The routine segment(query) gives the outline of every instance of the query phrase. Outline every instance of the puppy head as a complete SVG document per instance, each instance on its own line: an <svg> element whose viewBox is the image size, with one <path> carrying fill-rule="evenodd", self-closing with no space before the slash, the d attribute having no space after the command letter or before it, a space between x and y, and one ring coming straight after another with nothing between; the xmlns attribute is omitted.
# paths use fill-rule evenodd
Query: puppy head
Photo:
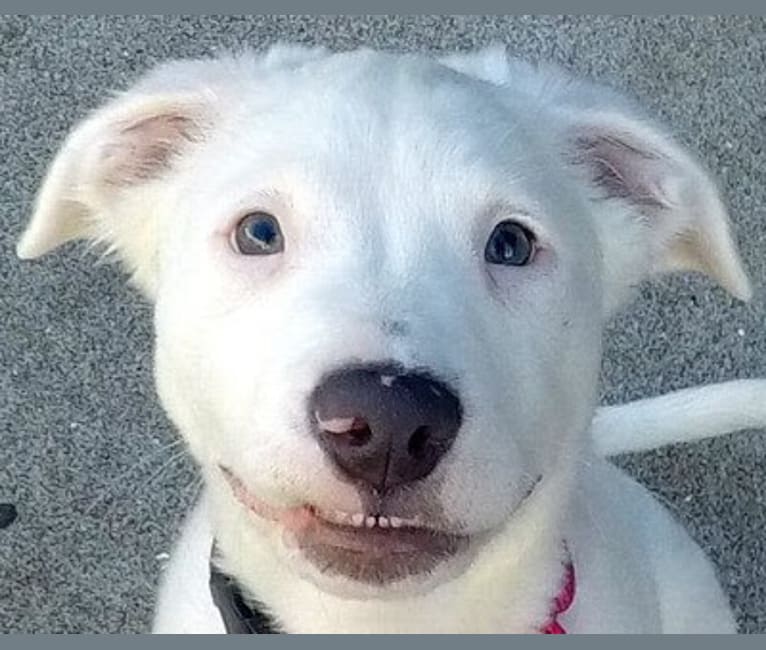
<svg viewBox="0 0 766 650"><path fill-rule="evenodd" d="M750 291L715 186L695 160L623 99L559 74L508 61L500 50L437 61L365 51L341 54L278 47L265 55L168 64L83 122L67 140L44 182L31 223L18 246L21 257L35 257L74 237L103 242L120 258L156 306L156 378L162 402L203 469L222 513L245 524L286 566L339 590L412 589L447 579L526 509L543 508L539 495L566 480L576 462L594 406L603 324L638 282L667 270L702 270L739 297Z"/></svg>

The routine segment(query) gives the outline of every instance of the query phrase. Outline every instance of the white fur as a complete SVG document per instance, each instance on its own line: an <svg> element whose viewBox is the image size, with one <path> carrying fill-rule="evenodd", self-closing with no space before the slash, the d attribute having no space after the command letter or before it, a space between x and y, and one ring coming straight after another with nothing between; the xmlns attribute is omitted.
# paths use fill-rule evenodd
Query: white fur
<svg viewBox="0 0 766 650"><path fill-rule="evenodd" d="M642 279L666 270L701 270L743 299L751 294L716 187L698 163L630 102L605 89L572 80L562 72L507 60L501 47L441 60L363 51L341 54L281 45L264 54L166 64L89 118L66 141L41 190L34 216L17 249L22 257L35 257L74 237L104 243L120 258L155 305L157 387L163 404L206 476L207 493L187 522L164 580L155 626L157 632L222 632L207 586L209 553L214 535L222 554L222 566L269 609L287 632L536 632L544 624L561 581L564 543L576 566L578 595L562 621L571 632L732 632L735 624L708 559L656 501L599 455L642 447L639 434L646 424L647 447L680 439L683 420L698 426L697 400L680 397L600 411L593 424L603 325ZM433 474L412 488L412 503L436 503L454 530L487 537L470 561L377 587L325 573L283 543L280 526L247 512L233 497L217 466L232 468L252 492L275 507L314 506L352 511L363 507L357 488L340 479L306 427L306 397L324 373L349 363L392 361L448 378L460 393L466 413L459 437ZM542 248L527 267L492 267L483 260L483 247L496 222L513 218L533 230ZM257 209L278 215L286 241L284 254L261 258L238 256L230 246L231 232L242 215ZM759 409L751 419L725 416L697 428L702 436L764 422ZM745 403L763 393L763 385L712 389L714 400L736 393ZM538 474L543 478L528 499L524 491ZM398 337L383 325L402 323ZM674 417L667 426L657 413Z"/></svg>
<svg viewBox="0 0 766 650"><path fill-rule="evenodd" d="M640 400L626 404L599 408L590 427L596 452L605 456L648 450L664 445L682 442L689 442L745 429L763 429L766 425L766 380L738 380L679 390L666 395Z"/></svg>

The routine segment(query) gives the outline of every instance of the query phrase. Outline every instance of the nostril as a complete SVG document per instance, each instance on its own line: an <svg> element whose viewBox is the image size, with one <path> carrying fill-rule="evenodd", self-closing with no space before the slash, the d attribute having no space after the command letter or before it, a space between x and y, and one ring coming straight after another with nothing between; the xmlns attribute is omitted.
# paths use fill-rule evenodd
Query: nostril
<svg viewBox="0 0 766 650"><path fill-rule="evenodd" d="M425 459L428 453L430 438L430 428L427 426L420 426L413 433L408 442L407 448L410 455L417 460L421 460Z"/></svg>
<svg viewBox="0 0 766 650"><path fill-rule="evenodd" d="M369 426L365 422L364 426L352 429L345 434L348 440L349 445L355 447L366 445L370 440L372 436L372 432Z"/></svg>

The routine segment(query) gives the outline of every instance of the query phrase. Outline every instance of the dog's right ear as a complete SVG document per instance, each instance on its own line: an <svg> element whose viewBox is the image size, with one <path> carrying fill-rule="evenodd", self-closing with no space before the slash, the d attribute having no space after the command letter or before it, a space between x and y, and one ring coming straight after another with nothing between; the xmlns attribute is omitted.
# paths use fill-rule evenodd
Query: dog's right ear
<svg viewBox="0 0 766 650"><path fill-rule="evenodd" d="M159 218L170 185L162 182L180 167L186 155L207 137L228 101L235 102L243 80L278 69L293 70L330 54L325 48L276 44L262 52L248 52L211 59L166 62L150 72L131 89L111 101L82 122L66 140L49 170L38 195L32 218L17 247L17 254L24 259L36 258L70 240L83 239L104 246L125 264L134 282L151 297L156 284L156 258Z"/></svg>
<svg viewBox="0 0 766 650"><path fill-rule="evenodd" d="M209 112L205 95L188 92L169 94L128 92L97 111L75 128L65 141L49 170L37 197L32 217L17 246L17 254L24 259L36 258L70 240L83 239L105 246L125 263L134 281L151 297L154 289L157 228L157 209L162 179L173 171L183 153L204 138Z"/></svg>

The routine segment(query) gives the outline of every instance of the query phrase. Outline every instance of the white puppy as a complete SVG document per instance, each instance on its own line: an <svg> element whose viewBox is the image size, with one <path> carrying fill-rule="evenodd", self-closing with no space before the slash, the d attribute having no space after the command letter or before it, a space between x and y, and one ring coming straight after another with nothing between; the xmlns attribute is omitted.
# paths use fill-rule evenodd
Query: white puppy
<svg viewBox="0 0 766 650"><path fill-rule="evenodd" d="M702 270L740 299L751 295L716 187L695 159L628 101L605 89L508 59L501 47L439 60L366 51L348 53L282 46L265 53L165 64L84 121L66 141L41 189L33 218L18 247L20 257L32 258L76 237L107 245L155 305L157 387L163 404L204 473L208 492L187 523L164 581L154 628L160 632L221 632L255 616L265 629L291 632L730 632L736 628L728 604L702 551L649 493L600 457L608 452L641 448L641 424L663 423L663 413L676 413L646 445L684 438L690 395L667 398L659 412L652 403L605 410L594 420L603 325L643 279L666 270ZM704 420L700 435L764 422L763 408ZM766 393L762 383L711 388L746 405ZM213 539L216 588L217 607L208 585ZM238 614L230 605L239 593L247 603ZM703 400L709 417L722 400Z"/></svg>

